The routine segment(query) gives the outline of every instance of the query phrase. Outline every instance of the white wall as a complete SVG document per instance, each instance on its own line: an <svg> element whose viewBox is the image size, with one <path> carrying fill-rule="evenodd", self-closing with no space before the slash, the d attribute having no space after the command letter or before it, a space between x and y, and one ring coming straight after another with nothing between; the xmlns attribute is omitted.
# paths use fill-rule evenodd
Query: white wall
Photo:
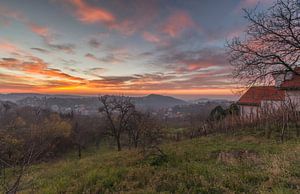
<svg viewBox="0 0 300 194"><path fill-rule="evenodd" d="M286 101L288 102L291 101L291 103L295 106L297 111L300 111L300 91L287 91Z"/></svg>
<svg viewBox="0 0 300 194"><path fill-rule="evenodd" d="M241 117L246 118L252 120L258 117L260 107L256 106L251 106L242 105L238 106L240 107L240 115Z"/></svg>
<svg viewBox="0 0 300 194"><path fill-rule="evenodd" d="M278 110L278 109L283 107L284 102L282 101L262 101L261 104L262 111L269 113L271 113Z"/></svg>

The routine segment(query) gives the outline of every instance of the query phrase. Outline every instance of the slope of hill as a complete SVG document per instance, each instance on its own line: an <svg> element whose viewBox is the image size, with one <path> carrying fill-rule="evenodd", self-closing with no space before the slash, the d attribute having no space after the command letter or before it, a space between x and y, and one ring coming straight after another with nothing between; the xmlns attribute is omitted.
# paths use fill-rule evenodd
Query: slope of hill
<svg viewBox="0 0 300 194"><path fill-rule="evenodd" d="M300 140L291 140L283 144L250 135L236 136L231 137L218 135L163 145L163 150L168 156L164 158L153 157L145 160L136 150L118 152L105 149L90 151L80 160L72 154L61 160L33 166L24 181L33 180L33 190L27 185L22 193L138 193L298 193L300 188Z"/></svg>
<svg viewBox="0 0 300 194"><path fill-rule="evenodd" d="M188 104L183 100L181 100L173 97L160 95L154 94L150 94L150 95L142 97L138 97L134 98L135 103L139 106L141 106L145 108L150 108L154 109L172 107L178 105Z"/></svg>

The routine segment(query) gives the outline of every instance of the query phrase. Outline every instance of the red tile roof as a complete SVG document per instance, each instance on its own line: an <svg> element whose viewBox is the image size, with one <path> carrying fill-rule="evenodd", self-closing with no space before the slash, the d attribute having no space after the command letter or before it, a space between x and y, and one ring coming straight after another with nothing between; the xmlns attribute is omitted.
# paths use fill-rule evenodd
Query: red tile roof
<svg viewBox="0 0 300 194"><path fill-rule="evenodd" d="M300 89L300 75L296 75L294 74L292 79L291 80L287 80L283 82L280 86L282 89ZM300 67L296 67L298 68L295 68L295 71L300 74Z"/></svg>
<svg viewBox="0 0 300 194"><path fill-rule="evenodd" d="M283 101L285 98L285 92L284 90L280 90L277 88L273 86L259 86L257 87L253 87L249 88L243 96L239 99L238 104L242 105L259 106L261 102L262 101L266 100L275 101Z"/></svg>

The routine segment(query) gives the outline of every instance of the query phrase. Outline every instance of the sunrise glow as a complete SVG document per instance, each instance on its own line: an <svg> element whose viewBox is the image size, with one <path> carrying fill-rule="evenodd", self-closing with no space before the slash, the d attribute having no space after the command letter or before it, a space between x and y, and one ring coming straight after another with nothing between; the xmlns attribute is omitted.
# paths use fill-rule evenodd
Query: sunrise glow
<svg viewBox="0 0 300 194"><path fill-rule="evenodd" d="M235 0L224 2L219 2L219 7L210 1L169 2L163 1L125 1L112 1L68 0L56 1L29 1L24 7L18 0L0 1L0 93L18 93L22 92L39 93L95 95L100 94L113 94L144 95L154 93L185 97L194 96L233 96L236 85L231 78L231 68L226 59L225 41L229 38L242 35L245 24L241 17L241 9L254 7L259 1ZM262 6L269 4L273 1L263 1ZM207 12L208 8L214 12Z"/></svg>

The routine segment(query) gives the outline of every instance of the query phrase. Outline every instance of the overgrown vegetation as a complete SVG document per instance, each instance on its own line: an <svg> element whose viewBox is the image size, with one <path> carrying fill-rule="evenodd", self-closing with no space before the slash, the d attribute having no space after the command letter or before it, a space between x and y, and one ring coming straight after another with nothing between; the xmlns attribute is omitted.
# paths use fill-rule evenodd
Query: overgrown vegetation
<svg viewBox="0 0 300 194"><path fill-rule="evenodd" d="M283 144L260 137L260 134L254 135L240 134L231 136L219 135L199 138L166 144L162 148L166 154L165 156L154 156L145 158L136 150L113 151L104 147L99 150L92 149L79 160L76 153L70 154L57 161L34 165L29 169L29 173L25 178L33 181L22 189L21 193L144 193L267 193L299 193L300 187L300 140L291 140Z"/></svg>

